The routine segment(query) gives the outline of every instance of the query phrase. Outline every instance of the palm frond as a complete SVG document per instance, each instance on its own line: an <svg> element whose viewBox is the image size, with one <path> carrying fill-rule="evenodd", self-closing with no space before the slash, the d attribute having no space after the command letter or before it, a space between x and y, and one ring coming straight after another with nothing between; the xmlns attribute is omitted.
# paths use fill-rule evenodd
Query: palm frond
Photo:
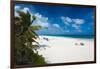
<svg viewBox="0 0 100 69"><path fill-rule="evenodd" d="M30 26L30 27L34 32L34 30L38 30L42 29L42 27L38 25L36 26Z"/></svg>

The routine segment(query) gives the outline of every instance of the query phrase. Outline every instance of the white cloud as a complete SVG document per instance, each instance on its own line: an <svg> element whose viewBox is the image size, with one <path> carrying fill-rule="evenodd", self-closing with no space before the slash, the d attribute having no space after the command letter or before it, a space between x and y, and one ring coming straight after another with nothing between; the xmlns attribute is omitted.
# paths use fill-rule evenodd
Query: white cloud
<svg viewBox="0 0 100 69"><path fill-rule="evenodd" d="M72 19L74 23L79 24L83 24L85 22L84 19Z"/></svg>
<svg viewBox="0 0 100 69"><path fill-rule="evenodd" d="M80 25L74 24L72 24L72 28L73 26L78 32L82 32L81 28L80 30Z"/></svg>
<svg viewBox="0 0 100 69"><path fill-rule="evenodd" d="M32 16L34 15L30 12L30 9L26 7L22 8L19 6L15 6L15 16L19 16L19 13L18 15L17 11L21 11L26 13L28 10L30 14ZM32 19L32 17L30 18Z"/></svg>
<svg viewBox="0 0 100 69"><path fill-rule="evenodd" d="M39 25L43 27L48 27L49 25L49 23L45 23L39 20L35 20L33 25Z"/></svg>
<svg viewBox="0 0 100 69"><path fill-rule="evenodd" d="M53 24L54 27L59 28L61 27L57 24Z"/></svg>
<svg viewBox="0 0 100 69"><path fill-rule="evenodd" d="M15 11L21 11L25 12L30 11L28 7L21 8L21 6L15 6Z"/></svg>
<svg viewBox="0 0 100 69"><path fill-rule="evenodd" d="M78 19L80 18L75 19L68 17L61 17L62 21L67 25L74 24L83 24L85 22L84 19Z"/></svg>
<svg viewBox="0 0 100 69"><path fill-rule="evenodd" d="M74 29L79 29L79 26L75 24L72 24L72 27L76 28Z"/></svg>
<svg viewBox="0 0 100 69"><path fill-rule="evenodd" d="M26 7L22 8L19 6L15 6L15 16L19 16L17 12L17 11L21 11L26 13L28 10L30 12L29 8Z"/></svg>
<svg viewBox="0 0 100 69"><path fill-rule="evenodd" d="M29 8L25 7L21 10L26 13L28 11L30 11Z"/></svg>
<svg viewBox="0 0 100 69"><path fill-rule="evenodd" d="M37 13L34 15L38 18L42 18L42 15L38 13Z"/></svg>
<svg viewBox="0 0 100 69"><path fill-rule="evenodd" d="M70 25L68 24L72 22L72 19L68 17L64 17L62 16L61 18L63 22L67 25Z"/></svg>
<svg viewBox="0 0 100 69"><path fill-rule="evenodd" d="M60 28L59 24L55 23L51 24L50 22L49 24L48 17L44 17L44 16L38 13L37 13L33 15L37 16L36 17L36 20L34 21L32 25L39 25L43 27L47 27L49 29L43 29L38 31L38 33L42 33L49 34L47 33L52 34L60 34L62 32L60 31L64 31Z"/></svg>
<svg viewBox="0 0 100 69"><path fill-rule="evenodd" d="M69 25L74 28L76 29L74 30L78 30L76 31L81 32L82 31L80 27L81 27L81 25L85 23L85 20L83 19L78 18L74 19L69 17L61 17L61 19L64 23L64 24L69 26Z"/></svg>
<svg viewBox="0 0 100 69"><path fill-rule="evenodd" d="M47 22L48 21L48 17L45 17L38 13L35 13L37 14L33 14L38 18L36 19L40 19L42 21Z"/></svg>
<svg viewBox="0 0 100 69"><path fill-rule="evenodd" d="M20 6L15 6L15 11L20 10Z"/></svg>
<svg viewBox="0 0 100 69"><path fill-rule="evenodd" d="M33 25L39 25L43 27L49 27L49 25L50 25L48 21L48 17L45 17L38 13L37 13L33 15L37 16L36 17L36 19L33 23Z"/></svg>
<svg viewBox="0 0 100 69"><path fill-rule="evenodd" d="M63 18L63 20L68 22L72 22L72 19L68 17L61 17L62 20Z"/></svg>
<svg viewBox="0 0 100 69"><path fill-rule="evenodd" d="M16 12L19 10L20 10L20 6L15 6L14 8L14 12L15 16L19 16L20 15Z"/></svg>

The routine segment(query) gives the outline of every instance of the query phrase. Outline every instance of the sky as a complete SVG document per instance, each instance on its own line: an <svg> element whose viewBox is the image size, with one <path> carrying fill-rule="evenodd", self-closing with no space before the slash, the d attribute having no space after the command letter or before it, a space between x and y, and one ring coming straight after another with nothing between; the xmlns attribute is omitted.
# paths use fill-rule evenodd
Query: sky
<svg viewBox="0 0 100 69"><path fill-rule="evenodd" d="M35 32L39 33L37 34L44 35L94 35L94 21L95 13L94 15L95 9L95 8L86 7L72 6L68 6L54 5L38 4L15 4L15 11L15 16L18 16L18 13L16 11L19 10L23 11L24 12L29 11L32 15L36 16L36 20L31 24L34 25L39 25L45 28L42 29Z"/></svg>

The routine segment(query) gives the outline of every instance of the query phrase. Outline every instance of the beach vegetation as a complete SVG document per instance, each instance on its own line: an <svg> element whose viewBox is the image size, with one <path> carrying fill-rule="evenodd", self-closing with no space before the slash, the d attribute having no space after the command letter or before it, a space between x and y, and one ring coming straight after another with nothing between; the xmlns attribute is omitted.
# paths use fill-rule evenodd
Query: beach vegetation
<svg viewBox="0 0 100 69"><path fill-rule="evenodd" d="M36 17L34 15L30 15L32 14L28 11L26 12L18 11L16 12L20 15L19 16L15 16L15 21L14 25L15 31L14 30L15 36L14 40L15 39L14 54L14 60L15 58L14 63L15 61L16 65L20 65L35 64L46 64L46 62L43 56L38 54L37 48L38 50L39 46L38 47L39 43L35 40L39 38L38 34L34 31L41 29L43 27L39 26L32 26L33 21L35 21ZM38 45L33 45L32 42L34 42Z"/></svg>

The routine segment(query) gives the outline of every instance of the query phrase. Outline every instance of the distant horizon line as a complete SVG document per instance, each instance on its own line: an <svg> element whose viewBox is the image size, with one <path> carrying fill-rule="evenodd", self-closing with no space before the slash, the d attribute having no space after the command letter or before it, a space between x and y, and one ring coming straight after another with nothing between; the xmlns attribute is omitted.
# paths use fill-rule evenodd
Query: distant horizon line
<svg viewBox="0 0 100 69"><path fill-rule="evenodd" d="M53 36L96 36L94 35L74 35L70 34L72 35L66 35L58 34L52 35L54 34L37 34L40 35L45 35L50 36L48 35Z"/></svg>

